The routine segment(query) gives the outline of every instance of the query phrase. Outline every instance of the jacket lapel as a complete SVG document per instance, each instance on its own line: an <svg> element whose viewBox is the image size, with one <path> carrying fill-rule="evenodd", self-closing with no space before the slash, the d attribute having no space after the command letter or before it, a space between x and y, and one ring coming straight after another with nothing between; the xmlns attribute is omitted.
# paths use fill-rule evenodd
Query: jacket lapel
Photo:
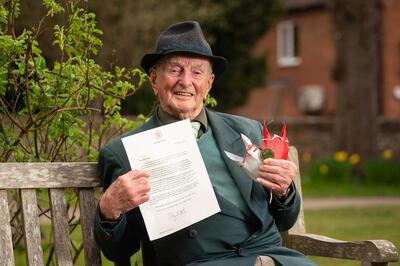
<svg viewBox="0 0 400 266"><path fill-rule="evenodd" d="M265 225L265 216L267 208L268 208L267 197L265 190L262 186L255 182L234 162L225 155L224 150L239 155L239 156L245 154L245 146L240 135L243 132L239 132L224 120L221 116L206 109L208 119L213 130L217 144L224 160L236 184L246 203L262 224Z"/></svg>
<svg viewBox="0 0 400 266"><path fill-rule="evenodd" d="M251 207L250 199L252 187L252 181L250 177L234 162L227 157L224 152L225 150L235 154L242 155L245 151L245 147L242 140L239 132L238 132L217 115L211 112L206 109L207 113L208 121L212 127L215 138L220 151L223 158L235 182L247 205Z"/></svg>

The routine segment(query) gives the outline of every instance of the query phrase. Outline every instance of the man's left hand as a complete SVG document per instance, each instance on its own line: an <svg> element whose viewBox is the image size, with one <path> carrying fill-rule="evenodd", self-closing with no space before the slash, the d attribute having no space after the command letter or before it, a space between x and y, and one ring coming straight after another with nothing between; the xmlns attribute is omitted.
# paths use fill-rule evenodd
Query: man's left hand
<svg viewBox="0 0 400 266"><path fill-rule="evenodd" d="M298 170L296 166L293 162L287 160L277 159L268 159L263 160L259 168L258 178L255 180L260 184L265 187L271 190L273 194L277 197L282 197L286 195L289 187L291 184L294 177Z"/></svg>

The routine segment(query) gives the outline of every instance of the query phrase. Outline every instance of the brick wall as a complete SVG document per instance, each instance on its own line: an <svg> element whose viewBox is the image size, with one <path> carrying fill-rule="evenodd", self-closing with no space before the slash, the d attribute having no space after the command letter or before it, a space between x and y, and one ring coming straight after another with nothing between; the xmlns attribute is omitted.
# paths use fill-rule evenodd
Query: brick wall
<svg viewBox="0 0 400 266"><path fill-rule="evenodd" d="M298 100L301 93L305 86L314 85L320 85L324 90L326 98L326 102L320 115L329 115L334 111L335 99L335 85L332 80L332 74L335 57L331 25L331 18L328 12L322 9L314 9L316 10L298 12L282 17L283 21L289 20L295 22L299 30L299 55L301 62L298 66L284 67L279 66L277 62L277 27L275 27L261 38L257 44L254 52L256 56L263 56L266 58L267 70L266 74L268 83L253 91L245 105L235 109L231 112L251 117L273 117L282 115L289 116L301 116L303 114L298 105ZM258 108L258 113L255 109L256 105Z"/></svg>
<svg viewBox="0 0 400 266"><path fill-rule="evenodd" d="M267 84L262 85L251 93L246 104L232 110L233 113L254 118L260 117L271 118L279 116L292 116L296 117L304 115L298 104L300 96L306 85L318 85L322 87L325 93L325 103L323 109L317 114L323 116L334 115L336 91L336 85L333 79L335 64L335 53L334 40L335 36L331 16L327 8L321 8L303 9L288 13L279 20L282 21L292 21L298 26L299 46L299 57L301 61L299 65L288 67L282 67L277 64L277 26L260 38L254 49L254 54L265 58L267 66ZM400 0L382 0L382 81L379 93L380 115L390 118L400 118L400 99L396 99L392 90L398 86L400 95Z"/></svg>

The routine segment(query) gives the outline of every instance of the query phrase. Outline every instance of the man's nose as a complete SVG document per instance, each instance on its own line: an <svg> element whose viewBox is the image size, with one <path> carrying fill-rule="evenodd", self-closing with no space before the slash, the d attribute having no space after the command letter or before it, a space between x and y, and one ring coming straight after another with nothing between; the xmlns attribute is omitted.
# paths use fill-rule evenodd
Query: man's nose
<svg viewBox="0 0 400 266"><path fill-rule="evenodd" d="M192 76L190 72L191 71L186 71L184 72L183 72L180 79L180 83L184 86L187 87L191 85L192 81Z"/></svg>

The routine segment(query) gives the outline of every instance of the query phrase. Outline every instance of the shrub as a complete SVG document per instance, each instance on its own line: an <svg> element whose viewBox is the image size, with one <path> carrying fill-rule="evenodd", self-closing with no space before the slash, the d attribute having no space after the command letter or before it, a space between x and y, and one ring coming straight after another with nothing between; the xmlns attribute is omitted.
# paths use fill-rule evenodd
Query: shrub
<svg viewBox="0 0 400 266"><path fill-rule="evenodd" d="M121 101L136 91L146 80L148 76L137 69L128 69L116 66L108 72L93 60L102 45L100 38L102 31L97 28L94 14L81 7L82 1L65 1L64 7L53 0L43 0L47 13L37 25L18 31L15 26L21 11L19 0L10 0L0 6L0 161L62 161L95 160L100 146L108 139L138 125L142 121L134 122L120 116ZM53 26L54 37L53 44L58 48L59 56L56 61L47 61L40 47L39 36L54 16L61 16L65 24Z"/></svg>
<svg viewBox="0 0 400 266"><path fill-rule="evenodd" d="M335 153L331 157L311 160L311 155L308 153L303 154L303 160L306 164L304 176L312 182L332 182L353 181L362 182L366 184L370 184L389 185L400 184L400 163L399 158L395 159L391 150L385 150L379 158L366 159L361 163L361 158L356 154L351 154L349 157L346 151L339 151Z"/></svg>
<svg viewBox="0 0 400 266"><path fill-rule="evenodd" d="M328 182L332 183L346 181L350 180L352 171L352 165L347 161L338 161L333 158L323 158L325 159L320 159L312 161L309 163L306 169L308 178L313 182Z"/></svg>
<svg viewBox="0 0 400 266"><path fill-rule="evenodd" d="M400 184L400 161L397 159L392 159L377 158L375 159L366 160L363 164L362 168L366 182L374 184L384 184L389 185Z"/></svg>

